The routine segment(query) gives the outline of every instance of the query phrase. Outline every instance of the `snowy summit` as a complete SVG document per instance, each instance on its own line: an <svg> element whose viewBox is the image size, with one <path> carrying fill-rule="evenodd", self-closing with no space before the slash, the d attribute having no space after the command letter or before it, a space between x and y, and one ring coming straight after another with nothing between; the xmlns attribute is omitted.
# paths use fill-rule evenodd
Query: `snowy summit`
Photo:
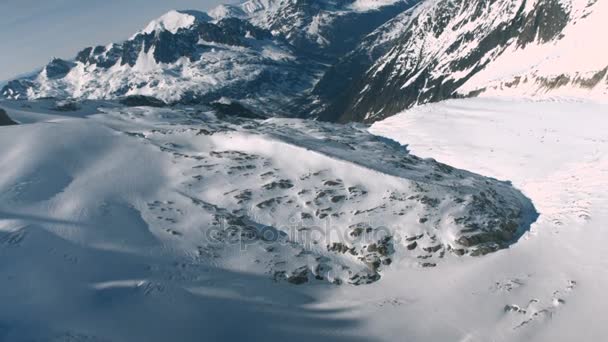
<svg viewBox="0 0 608 342"><path fill-rule="evenodd" d="M206 21L209 17L204 12L188 11L182 11L172 10L159 18L150 22L145 29L140 32L140 34L149 34L163 31L167 31L175 35L180 29L188 29L193 27L196 23Z"/></svg>

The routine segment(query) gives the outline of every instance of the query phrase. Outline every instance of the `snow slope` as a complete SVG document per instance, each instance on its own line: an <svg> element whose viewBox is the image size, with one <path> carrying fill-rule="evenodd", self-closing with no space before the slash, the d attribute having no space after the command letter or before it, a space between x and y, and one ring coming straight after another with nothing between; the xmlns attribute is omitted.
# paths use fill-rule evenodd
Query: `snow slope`
<svg viewBox="0 0 608 342"><path fill-rule="evenodd" d="M203 22L210 19L204 12L186 11L180 11L172 10L157 19L152 21L139 33L142 34L150 34L165 31L175 34L181 29L190 29L198 22Z"/></svg>
<svg viewBox="0 0 608 342"><path fill-rule="evenodd" d="M129 108L110 102L84 102L73 112L48 100L31 102L17 101L2 103L11 117L21 125L0 127L0 258L11 262L0 263L0 302L0 340L149 341L252 338L275 338L340 340L356 334L342 329L355 325L355 318L342 316L341 304L329 310L312 307L339 287L355 288L384 281L395 269L424 270L442 268L513 246L529 227L535 211L528 199L509 184L413 156L397 143L368 134L366 126L346 126L290 119L249 120L227 116L220 120L208 107L162 109L141 107ZM233 329L237 321L244 329Z"/></svg>
<svg viewBox="0 0 608 342"><path fill-rule="evenodd" d="M500 179L508 179L532 199L540 215L525 238L510 250L446 270L440 277L450 288L421 289L427 283L435 281L439 275L426 274L413 276L406 271L383 283L385 296L395 296L395 301L385 304L389 309L368 309L379 317L371 324L387 337L396 332L415 340L491 341L602 341L608 332L603 321L589 318L608 307L605 288L608 283L608 261L605 250L608 199L605 189L608 182L608 140L604 130L608 122L608 107L602 104L573 101L548 102L498 99L470 99L449 101L417 107L373 125L370 131L405 143L415 153ZM416 284L404 286L400 281L407 275L408 279L417 278ZM381 321L384 315L398 315L402 319ZM428 314L433 320L424 319Z"/></svg>

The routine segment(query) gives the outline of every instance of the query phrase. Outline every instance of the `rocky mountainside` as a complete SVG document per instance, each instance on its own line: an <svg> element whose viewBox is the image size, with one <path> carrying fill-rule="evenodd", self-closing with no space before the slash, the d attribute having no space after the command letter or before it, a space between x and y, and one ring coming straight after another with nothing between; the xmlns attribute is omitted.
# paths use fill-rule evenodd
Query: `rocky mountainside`
<svg viewBox="0 0 608 342"><path fill-rule="evenodd" d="M52 97L86 99L110 99L135 95L154 97L168 104L239 103L254 111L268 115L310 117L328 121L375 121L416 105L456 97L485 95L500 96L566 96L606 98L608 91L608 74L607 47L595 41L608 15L608 4L595 0L252 0L238 5L222 5L207 13L192 11L173 11L152 22L125 42L84 49L71 61L55 59L39 73L33 76L9 82L0 92L3 97L13 99Z"/></svg>
<svg viewBox="0 0 608 342"><path fill-rule="evenodd" d="M358 45L362 38L400 13L410 8L422 0L339 0L335 1L321 0L250 0L238 6L223 5L210 12L216 18L232 16L248 19L255 25L270 30L276 35L284 36L301 54L311 55L331 63Z"/></svg>
<svg viewBox="0 0 608 342"><path fill-rule="evenodd" d="M285 109L286 105L307 92L329 65L345 52L354 48L362 37L413 4L413 0L404 0L367 4L360 1L291 0L285 1L260 1L254 0L237 6L223 5L207 13L192 11L172 11L153 21L125 42L83 49L72 61L53 59L42 71L30 77L9 82L0 92L3 97L11 99L42 98L112 99L125 96L140 95L155 97L169 104L197 104L218 101L237 101L275 115L291 115Z"/></svg>
<svg viewBox="0 0 608 342"><path fill-rule="evenodd" d="M529 227L535 210L528 199L508 183L485 177L412 155L401 144L369 134L365 125L340 125L309 120L275 118L263 120L218 115L213 108L182 108L125 107L113 102L81 102L81 108L59 111L54 100L33 101L12 101L7 108L15 117L25 121L50 120L54 125L42 123L17 126L15 131L5 131L19 138L1 137L10 152L18 148L21 162L15 162L17 153L8 153L1 159L7 179L0 186L0 212L22 213L20 217L30 217L25 211L45 212L50 219L49 229L68 229L59 218L78 217L79 222L92 222L92 228L85 224L80 231L92 245L128 244L128 249L149 252L149 240L158 241L162 247L153 251L197 260L201 264L243 268L276 280L298 284L323 281L361 285L377 281L391 264L417 267L439 267L444 261L491 253L515 243Z"/></svg>
<svg viewBox="0 0 608 342"><path fill-rule="evenodd" d="M591 97L606 97L608 90L606 46L594 42L608 15L608 4L594 0L427 0L415 8L392 20L367 37L358 47L330 69L316 87L314 94L324 106L316 108L319 118L332 121L374 121L389 116L414 105L439 101L450 97L473 96L482 94L539 97L557 95Z"/></svg>

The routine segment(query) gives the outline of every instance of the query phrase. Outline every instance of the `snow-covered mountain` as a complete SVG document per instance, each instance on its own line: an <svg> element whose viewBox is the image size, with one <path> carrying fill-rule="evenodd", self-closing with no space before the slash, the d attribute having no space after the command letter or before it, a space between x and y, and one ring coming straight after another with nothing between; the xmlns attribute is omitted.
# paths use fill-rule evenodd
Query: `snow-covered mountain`
<svg viewBox="0 0 608 342"><path fill-rule="evenodd" d="M212 22L204 13L172 11L152 22L144 29L123 43L86 48L78 54L74 61L55 59L38 74L31 78L10 82L2 93L9 98L36 98L47 97L66 98L107 99L130 95L143 95L152 96L169 103L192 103L209 102L223 97L245 99L254 92L257 96L252 101L270 106L273 101L280 102L311 86L314 64L301 62L287 42L273 36L269 31L254 26L248 22L237 18L225 18Z"/></svg>
<svg viewBox="0 0 608 342"><path fill-rule="evenodd" d="M270 30L276 35L284 36L289 42L303 54L324 58L329 62L354 48L364 36L383 24L398 14L416 4L422 0L251 0L237 6L223 5L211 11L210 15L217 19L231 16L249 19L254 25Z"/></svg>
<svg viewBox="0 0 608 342"><path fill-rule="evenodd" d="M344 121L374 121L415 105L454 97L484 95L532 96L536 98L556 95L606 98L608 94L608 49L605 44L598 43L598 33L605 30L608 17L608 2L594 0L426 0L415 8L390 21L369 36L353 51L331 69L318 84L314 92L325 106L316 109L322 119Z"/></svg>
<svg viewBox="0 0 608 342"><path fill-rule="evenodd" d="M608 3L594 0L252 0L238 5L222 5L207 13L192 11L172 11L152 22L125 42L85 49L72 61L55 59L38 74L11 82L0 91L1 95L8 99L49 97L91 99L110 99L132 95L152 96L171 104L184 103L192 104L237 101L259 112L275 115L310 117L331 121L375 121L415 105L455 97L488 95L497 96L566 96L608 98L608 46L597 43L597 32L603 31L608 15Z"/></svg>
<svg viewBox="0 0 608 342"><path fill-rule="evenodd" d="M10 82L0 92L5 98L14 99L53 97L57 98L108 99L132 95L152 96L168 103L207 103L220 100L237 100L265 112L288 115L283 107L309 90L325 69L340 55L357 45L360 37L372 31L390 18L412 5L413 1L407 0L377 2L309 0L263 1L253 0L237 6L223 5L207 13L192 11L172 11L153 21L125 42L83 49L72 61L54 59L40 72L32 76Z"/></svg>

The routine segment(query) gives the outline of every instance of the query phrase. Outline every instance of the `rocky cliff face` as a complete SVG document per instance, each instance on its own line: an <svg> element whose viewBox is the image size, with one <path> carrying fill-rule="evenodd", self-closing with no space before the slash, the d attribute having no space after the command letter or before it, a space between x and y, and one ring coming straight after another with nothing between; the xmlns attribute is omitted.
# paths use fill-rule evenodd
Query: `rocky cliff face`
<svg viewBox="0 0 608 342"><path fill-rule="evenodd" d="M608 87L605 81L607 61L599 48L593 48L592 40L600 19L608 13L606 6L594 0L483 0L468 1L437 0L426 1L416 8L380 28L344 59L332 67L317 85L314 94L324 105L316 109L320 119L335 121L374 121L389 116L414 105L439 101L447 98L485 94L499 95L504 94L524 96L559 95L605 96ZM576 42L589 41L588 55L574 47ZM561 69L550 65L560 61ZM382 32L392 32L388 37Z"/></svg>

